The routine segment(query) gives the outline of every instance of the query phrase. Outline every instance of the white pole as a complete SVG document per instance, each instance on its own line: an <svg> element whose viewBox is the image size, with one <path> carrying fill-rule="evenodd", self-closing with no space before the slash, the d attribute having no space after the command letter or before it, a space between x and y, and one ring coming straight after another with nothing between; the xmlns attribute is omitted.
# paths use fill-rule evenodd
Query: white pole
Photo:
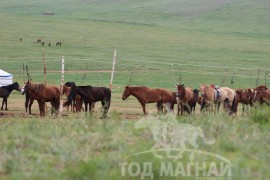
<svg viewBox="0 0 270 180"><path fill-rule="evenodd" d="M116 50L115 48L114 53L113 63L111 75L110 86L110 90L112 90L112 86L114 73L115 69L116 55Z"/></svg>
<svg viewBox="0 0 270 180"><path fill-rule="evenodd" d="M61 79L60 94L61 94L60 99L60 113L64 112L63 111L63 96L62 91L64 83L64 56L62 56L62 60L61 71Z"/></svg>

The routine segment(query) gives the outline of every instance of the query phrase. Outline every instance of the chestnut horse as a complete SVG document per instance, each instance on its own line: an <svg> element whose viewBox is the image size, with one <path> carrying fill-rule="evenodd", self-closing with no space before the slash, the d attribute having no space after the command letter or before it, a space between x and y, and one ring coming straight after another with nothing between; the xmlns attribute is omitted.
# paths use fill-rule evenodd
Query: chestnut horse
<svg viewBox="0 0 270 180"><path fill-rule="evenodd" d="M178 84L180 85L176 85L177 89L177 99L178 109L179 107L181 111L181 115L185 114L184 113L184 110L187 111L188 114L191 114L192 110L191 108L192 108L197 101L197 99L195 100L194 96L195 94L191 88L183 86L185 85L183 84Z"/></svg>
<svg viewBox="0 0 270 180"><path fill-rule="evenodd" d="M243 105L242 110L242 116L243 116L245 108L246 105L247 107L251 106L249 107L253 106L254 97L254 93L253 89L247 88L245 89L237 89L236 91L238 98L239 103L241 103Z"/></svg>
<svg viewBox="0 0 270 180"><path fill-rule="evenodd" d="M58 87L50 85L38 84L31 83L30 81L27 81L21 91L22 94L29 93L33 99L37 100L39 105L40 117L45 116L45 102L50 102L52 106L52 114L56 114L57 116L60 105L60 91Z"/></svg>
<svg viewBox="0 0 270 180"><path fill-rule="evenodd" d="M125 100L131 95L137 98L137 99L140 103L143 109L143 113L146 115L147 114L146 111L145 107L147 103L162 103L162 107L163 105L164 104L169 104L170 108L166 108L172 110L171 104L172 104L174 100L172 92L169 91L164 89L154 89L143 86L137 86L133 87L129 86L126 86L122 96L122 100Z"/></svg>
<svg viewBox="0 0 270 180"><path fill-rule="evenodd" d="M270 105L270 90L257 90L255 93L254 97L254 101L257 102L259 102L261 105L264 104Z"/></svg>
<svg viewBox="0 0 270 180"><path fill-rule="evenodd" d="M206 86L208 85L201 85L200 87L203 99L204 99L207 104L215 104L215 112L218 110L216 105L218 105L218 103L223 103L224 106L224 102L226 99L226 108L227 106L230 110L230 115L234 113L236 114L237 112L237 104L238 106L237 100L237 96L235 90L231 89L227 87L220 87L220 97L217 97L217 91L214 85Z"/></svg>
<svg viewBox="0 0 270 180"><path fill-rule="evenodd" d="M12 91L15 90L20 91L20 88L18 83L16 81L15 83L5 86L0 87L0 97L2 97L3 98L1 110L3 110L4 105L5 103L5 110L8 110L7 105L7 99Z"/></svg>

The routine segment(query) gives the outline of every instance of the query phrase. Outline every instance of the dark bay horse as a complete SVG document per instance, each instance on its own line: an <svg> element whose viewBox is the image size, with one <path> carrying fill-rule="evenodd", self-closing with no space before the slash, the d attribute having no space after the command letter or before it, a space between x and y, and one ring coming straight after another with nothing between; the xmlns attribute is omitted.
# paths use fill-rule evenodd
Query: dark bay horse
<svg viewBox="0 0 270 180"><path fill-rule="evenodd" d="M3 99L1 109L2 111L3 109L4 103L5 105L5 110L8 110L7 105L7 99L12 91L15 90L20 91L20 88L18 83L16 81L15 83L5 86L0 87L0 97L4 98Z"/></svg>
<svg viewBox="0 0 270 180"><path fill-rule="evenodd" d="M84 102L85 106L85 112L87 112L88 108L88 104L89 106L89 111L92 115L92 103L95 102L101 101L102 106L103 110L103 117L106 117L110 107L111 99L111 92L109 88L103 87L82 86L79 86L73 85L70 90L70 95L69 93L68 99L64 104L64 106L69 105L76 95L80 95Z"/></svg>
<svg viewBox="0 0 270 180"><path fill-rule="evenodd" d="M56 45L57 46L61 46L63 44L61 42L57 42Z"/></svg>
<svg viewBox="0 0 270 180"><path fill-rule="evenodd" d="M40 117L45 116L45 102L50 102L52 106L52 114L53 114L57 115L60 105L60 91L58 87L52 85L36 84L32 83L29 81L27 81L21 91L22 94L29 93L32 98L38 101L40 113Z"/></svg>
<svg viewBox="0 0 270 180"><path fill-rule="evenodd" d="M169 91L165 89L154 89L143 86L135 86L137 87L126 86L122 96L122 100L124 100L128 98L131 95L137 98L137 99L140 103L143 109L143 111L145 115L147 114L146 111L145 107L147 103L158 103L169 104L170 108L168 109L172 110L171 108L171 104L172 104L174 100L172 92Z"/></svg>
<svg viewBox="0 0 270 180"><path fill-rule="evenodd" d="M74 112L75 112L76 109L76 112L81 112L82 109L84 112L83 106L82 108L83 100L80 95L77 94L73 100L72 101L70 105L71 105L71 111ZM66 97L68 97L70 93L71 87L69 87L65 85L64 84L62 93L66 95ZM67 112L69 109L69 105L67 105Z"/></svg>

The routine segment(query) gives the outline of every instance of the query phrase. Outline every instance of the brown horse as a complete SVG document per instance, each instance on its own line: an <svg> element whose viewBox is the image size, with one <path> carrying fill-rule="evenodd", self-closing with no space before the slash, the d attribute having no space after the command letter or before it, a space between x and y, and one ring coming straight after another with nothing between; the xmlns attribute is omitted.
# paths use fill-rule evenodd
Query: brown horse
<svg viewBox="0 0 270 180"><path fill-rule="evenodd" d="M60 91L58 87L50 85L38 84L31 83L30 81L27 81L21 91L22 94L28 93L32 94L32 97L36 100L38 101L40 113L40 117L45 116L45 102L50 102L52 106L52 115L53 113L57 116L60 105Z"/></svg>
<svg viewBox="0 0 270 180"><path fill-rule="evenodd" d="M126 86L122 96L122 100L124 100L128 98L131 95L137 98L137 99L140 103L143 109L143 111L145 115L147 114L146 111L145 107L147 103L158 103L169 104L170 108L167 109L173 110L171 108L171 103L174 101L173 96L171 92L167 90L163 89L154 89L143 86L135 86L137 87Z"/></svg>
<svg viewBox="0 0 270 180"><path fill-rule="evenodd" d="M70 105L71 105L71 109L74 113L76 109L76 112L81 112L82 109L84 112L84 109L82 105L83 105L83 100L80 95L77 94L73 100L72 101ZM71 87L69 87L65 85L63 87L63 91L62 93L66 95L67 98L69 96ZM67 112L69 109L69 105L67 105Z"/></svg>
<svg viewBox="0 0 270 180"><path fill-rule="evenodd" d="M257 102L259 102L261 105L264 104L270 105L270 90L257 90L255 93L254 97L254 101Z"/></svg>
<svg viewBox="0 0 270 180"><path fill-rule="evenodd" d="M237 104L238 106L237 100L237 96L235 90L231 89L227 87L220 87L218 91L214 85L207 86L209 85L201 85L200 88L202 96L206 103L207 104L215 104L215 113L218 111L219 105L217 104L222 103L223 103L224 107L227 107L230 109L230 115L234 113L236 114L237 112ZM226 106L224 105L225 99L226 101ZM219 91L221 92L218 92Z"/></svg>
<svg viewBox="0 0 270 180"><path fill-rule="evenodd" d="M165 109L162 102L157 102L157 103L156 107L157 105L158 115L159 113L160 112L161 112L165 114L167 111L167 109ZM171 109L174 113L174 105L177 104L177 99L176 101L177 96L177 92L172 92L173 97L173 101L171 102L170 111ZM177 114L179 114L179 109L177 106Z"/></svg>
<svg viewBox="0 0 270 180"><path fill-rule="evenodd" d="M188 114L191 114L191 106L194 106L194 101L196 104L197 100L197 98L195 101L194 94L194 93L192 89L188 87L185 87L184 84L178 84L180 85L176 85L177 89L177 95L178 109L179 107L181 111L181 115L185 114L184 113L184 110L186 110Z"/></svg>
<svg viewBox="0 0 270 180"><path fill-rule="evenodd" d="M239 104L240 102L243 106L242 107L242 116L243 116L245 108L246 105L247 107L251 106L249 107L253 106L254 97L254 93L253 89L247 88L245 89L237 89L236 91L238 98L237 97Z"/></svg>
<svg viewBox="0 0 270 180"><path fill-rule="evenodd" d="M268 89L266 85L259 85L261 86L257 86L255 89L255 91L258 90L267 90Z"/></svg>

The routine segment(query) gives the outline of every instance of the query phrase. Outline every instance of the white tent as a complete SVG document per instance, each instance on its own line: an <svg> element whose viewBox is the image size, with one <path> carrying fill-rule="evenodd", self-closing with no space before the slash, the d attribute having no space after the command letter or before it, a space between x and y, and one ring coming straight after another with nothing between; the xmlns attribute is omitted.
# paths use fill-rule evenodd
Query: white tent
<svg viewBox="0 0 270 180"><path fill-rule="evenodd" d="M13 75L0 69L0 87L3 86L5 86L13 83Z"/></svg>

